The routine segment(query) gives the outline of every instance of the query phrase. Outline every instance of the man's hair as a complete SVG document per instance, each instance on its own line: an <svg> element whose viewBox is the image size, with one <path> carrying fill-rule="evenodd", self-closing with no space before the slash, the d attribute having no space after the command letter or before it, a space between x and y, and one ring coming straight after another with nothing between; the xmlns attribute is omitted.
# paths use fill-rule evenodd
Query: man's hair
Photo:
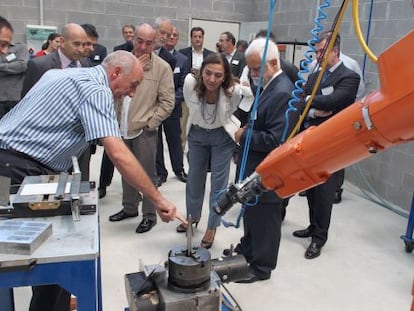
<svg viewBox="0 0 414 311"><path fill-rule="evenodd" d="M255 39L260 38L266 38L267 34L267 30L266 29L262 29L258 31L255 36ZM276 38L273 32L271 30L268 38L274 42L276 42Z"/></svg>
<svg viewBox="0 0 414 311"><path fill-rule="evenodd" d="M134 32L135 30L135 26L132 24L125 24L122 28L122 32L123 32L125 28L132 28Z"/></svg>
<svg viewBox="0 0 414 311"><path fill-rule="evenodd" d="M198 27L193 27L190 32L190 37L192 37L193 33L196 32L200 31L204 37L205 32L203 28L201 27L196 26Z"/></svg>
<svg viewBox="0 0 414 311"><path fill-rule="evenodd" d="M158 29L160 28L162 23L167 22L172 24L172 22L169 18L162 16L158 17L157 17L154 22L153 28L157 30Z"/></svg>
<svg viewBox="0 0 414 311"><path fill-rule="evenodd" d="M155 36L155 28L149 24L144 22L141 23L135 26L135 35L136 37L139 32L141 28L152 29L152 30L154 33L154 38Z"/></svg>
<svg viewBox="0 0 414 311"><path fill-rule="evenodd" d="M325 30L327 31L322 31L318 36L319 42L321 42L325 40L326 38L327 42L327 46L332 37L332 33L333 34L331 30ZM338 57L340 52L341 38L339 33L338 33L335 39L334 45L333 47L338 49Z"/></svg>
<svg viewBox="0 0 414 311"><path fill-rule="evenodd" d="M226 35L228 41L232 42L233 46L234 45L236 44L236 40L234 36L231 32L227 31L222 33L222 34Z"/></svg>
<svg viewBox="0 0 414 311"><path fill-rule="evenodd" d="M89 37L98 39L99 37L98 33L95 26L91 24L82 24L81 26L85 31L85 32L87 35Z"/></svg>
<svg viewBox="0 0 414 311"><path fill-rule="evenodd" d="M121 68L124 75L128 75L134 67L135 66L133 66L136 61L136 57L131 53L123 50L119 50L110 53L106 56L102 63L102 66L106 69L115 67L119 67Z"/></svg>
<svg viewBox="0 0 414 311"><path fill-rule="evenodd" d="M13 28L9 21L3 17L1 15L0 18L0 29L5 28L7 28L11 30L11 32L14 32Z"/></svg>
<svg viewBox="0 0 414 311"><path fill-rule="evenodd" d="M248 42L245 40L239 40L236 45L237 49L240 45L241 46L245 49L247 49L248 45Z"/></svg>
<svg viewBox="0 0 414 311"><path fill-rule="evenodd" d="M263 54L265 47L266 43L266 39L264 38L259 38L252 41L249 46L245 52L245 54L246 58L253 54L257 53L259 54L261 59L263 58ZM267 62L272 60L277 59L280 68L280 58L278 48L276 44L272 41L269 41L268 44L266 56L266 60Z"/></svg>

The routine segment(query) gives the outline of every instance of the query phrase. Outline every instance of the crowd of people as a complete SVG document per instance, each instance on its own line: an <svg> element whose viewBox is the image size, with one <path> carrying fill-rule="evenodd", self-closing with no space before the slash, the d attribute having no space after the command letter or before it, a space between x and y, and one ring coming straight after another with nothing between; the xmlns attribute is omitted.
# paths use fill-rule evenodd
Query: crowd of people
<svg viewBox="0 0 414 311"><path fill-rule="evenodd" d="M123 25L122 32L125 41L108 54L106 48L98 43L99 36L94 25L70 23L64 26L60 34L52 33L34 59L30 59L25 44L13 42L13 27L5 18L0 17L0 175L10 177L13 184L20 184L26 175L49 174L71 170L71 156L78 156L83 180L89 180L89 162L98 144L104 147L98 191L100 200L106 196L116 167L122 177L122 209L108 218L112 223L138 216L142 204L142 219L135 231L140 234L150 231L157 223L157 215L164 221L172 221L177 215L176 207L157 191L166 181L169 173L165 166L163 132L166 139L172 169L177 180L186 184L186 215L191 216L192 224L183 221L175 230L179 233L186 232L188 226L198 226L202 213L207 177L210 176L209 211L207 227L199 246L212 248L221 219L213 210L219 195L228 186L230 167L235 160L237 176L244 170L247 177L270 152L282 143L282 133L286 124L285 113L296 81L298 69L280 56L274 35L266 42L266 32L260 31L250 44L242 40L238 42L232 32L224 31L219 35L215 52L204 48L204 29L196 26L190 30L190 47L178 50L179 30L169 18L158 17L153 24ZM245 209L243 234L234 251L244 256L249 264L248 274L241 284L269 279L277 264L282 222L288 201L282 199L274 192L267 192L257 200L256 204ZM328 57L327 69L302 128L319 125L352 103L363 93L363 79L357 69L348 67L346 57L341 51L339 34ZM304 258L311 259L318 257L327 240L332 207L343 180L343 172L337 172L324 183L306 191L309 209L309 227L293 232L294 237L311 239ZM70 293L56 285L34 286L30 310L68 310ZM290 115L289 125L294 127L319 74L316 68L304 86L303 100L298 104L298 112ZM317 63L321 61L333 33L321 32L316 48ZM247 165L242 168L239 153L245 147L248 127L252 130ZM250 118L253 99L261 83L255 121ZM264 63L263 77L259 76ZM266 47L266 59L262 58Z"/></svg>

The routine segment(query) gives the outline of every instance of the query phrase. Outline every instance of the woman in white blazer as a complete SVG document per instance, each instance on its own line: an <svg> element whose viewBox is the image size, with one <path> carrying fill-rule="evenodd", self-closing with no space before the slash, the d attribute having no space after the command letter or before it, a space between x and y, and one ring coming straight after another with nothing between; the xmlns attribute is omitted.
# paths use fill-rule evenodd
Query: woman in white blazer
<svg viewBox="0 0 414 311"><path fill-rule="evenodd" d="M191 74L186 76L183 89L185 101L189 108L188 135L188 154L189 168L186 186L186 202L187 214L197 226L200 219L204 196L207 173L210 167L211 173L211 189L209 199L209 216L207 229L201 242L201 246L208 249L213 245L216 229L220 224L220 218L213 210L214 206L221 191L227 188L228 184L230 165L235 144L231 123L232 114L237 108L244 94L249 95L248 89L238 84L232 76L229 64L225 57L220 53L212 53L205 58L200 69L199 77ZM185 225L181 225L177 228L177 232L183 232L187 229Z"/></svg>

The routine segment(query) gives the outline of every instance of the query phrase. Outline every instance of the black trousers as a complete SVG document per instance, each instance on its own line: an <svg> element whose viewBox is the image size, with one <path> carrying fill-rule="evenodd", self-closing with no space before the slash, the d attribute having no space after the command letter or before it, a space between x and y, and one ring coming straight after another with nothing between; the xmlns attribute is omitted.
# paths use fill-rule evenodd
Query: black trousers
<svg viewBox="0 0 414 311"><path fill-rule="evenodd" d="M270 202L262 203L259 202L256 206L245 207L244 220L244 234L239 243L234 250L238 253L244 255L252 272L260 278L266 278L270 277L272 271L276 268L280 242L281 236L281 222L282 224L281 210L282 202L274 203Z"/></svg>
<svg viewBox="0 0 414 311"><path fill-rule="evenodd" d="M0 118L1 118L11 110L17 103L16 101L3 101L5 102L0 102Z"/></svg>
<svg viewBox="0 0 414 311"><path fill-rule="evenodd" d="M328 238L328 228L329 230L331 216L335 193L338 182L338 178L340 178L340 173L337 172L331 175L326 182L306 191L309 209L310 229L312 233L312 242L314 242L321 246L325 244Z"/></svg>
<svg viewBox="0 0 414 311"><path fill-rule="evenodd" d="M172 118L170 117L163 121L158 130L157 152L156 157L156 167L157 175L161 177L167 177L168 173L165 167L163 147L162 130L163 130L165 134L169 152L172 168L175 174L178 174L183 171L183 151L182 146L181 135L180 118Z"/></svg>
<svg viewBox="0 0 414 311"><path fill-rule="evenodd" d="M101 163L100 174L99 185L99 189L104 189L110 185L113 177L114 171L114 166L110 159L104 150Z"/></svg>
<svg viewBox="0 0 414 311"><path fill-rule="evenodd" d="M54 174L58 173L44 166L40 163L23 154L14 151L4 150L0 150L0 176L11 177L11 185L17 185L22 183L25 176L33 176ZM33 294L30 305L29 311L70 311L70 298L71 294L69 292L57 285L43 285L41 286L33 286L32 288Z"/></svg>

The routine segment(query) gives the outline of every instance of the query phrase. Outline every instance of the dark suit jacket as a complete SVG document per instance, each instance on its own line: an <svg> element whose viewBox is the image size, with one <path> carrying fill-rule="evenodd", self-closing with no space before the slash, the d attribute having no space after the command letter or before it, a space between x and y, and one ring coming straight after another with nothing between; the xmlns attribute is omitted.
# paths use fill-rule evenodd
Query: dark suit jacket
<svg viewBox="0 0 414 311"><path fill-rule="evenodd" d="M320 110L333 112L333 114L328 117L324 117L308 118L309 125L316 125L320 124L351 104L355 101L356 95L359 87L360 77L357 73L349 69L342 63L321 83L311 107ZM304 93L306 95L310 95L315 84L319 72L315 72L309 76L308 81L305 86ZM331 89L333 91L329 94L323 95L322 90L327 91Z"/></svg>
<svg viewBox="0 0 414 311"><path fill-rule="evenodd" d="M172 70L173 71L174 71L176 63L176 59L173 56L168 50L163 47L161 47L159 52L158 55L161 58L169 64Z"/></svg>
<svg viewBox="0 0 414 311"><path fill-rule="evenodd" d="M236 51L232 58L230 62L231 70L233 76L240 78L241 75L246 64L245 56L244 53L237 51Z"/></svg>
<svg viewBox="0 0 414 311"><path fill-rule="evenodd" d="M298 75L297 77L298 72L298 68L293 64L281 58L280 59L280 66L282 70L289 78L292 82L293 83L295 83L298 79Z"/></svg>
<svg viewBox="0 0 414 311"><path fill-rule="evenodd" d="M184 99L183 94L183 90L184 80L186 76L190 71L188 59L185 55L176 50L175 49L172 55L175 58L176 62L175 68L173 72L174 76L175 94L175 107L170 116L172 118L180 118L182 113L182 103Z"/></svg>
<svg viewBox="0 0 414 311"><path fill-rule="evenodd" d="M130 41L129 41L125 42L125 43L114 47L113 51L122 50L129 51L127 52L132 52L133 48L133 43Z"/></svg>
<svg viewBox="0 0 414 311"><path fill-rule="evenodd" d="M260 96L257 111L257 118L254 124L250 145L248 161L247 161L245 177L249 176L270 152L280 145L286 122L285 118L285 114L294 86L286 74L282 72L267 86ZM265 193L260 197L260 201L264 203L279 202L281 199L277 197L276 192L270 191ZM295 125L299 117L299 113L289 113L289 132ZM241 143L241 148L243 151L247 131L242 134Z"/></svg>
<svg viewBox="0 0 414 311"><path fill-rule="evenodd" d="M180 52L186 56L188 58L190 70L191 69L193 68L192 53L192 48L191 46L180 50ZM204 48L203 51L203 59L204 59L210 54L214 52L210 50Z"/></svg>
<svg viewBox="0 0 414 311"><path fill-rule="evenodd" d="M92 66L95 66L101 64L104 59L107 55L107 51L106 47L98 43L97 43L94 50L94 53L89 57L88 58L91 63Z"/></svg>
<svg viewBox="0 0 414 311"><path fill-rule="evenodd" d="M45 72L51 69L61 69L62 67L58 51L52 53L41 57L31 59L28 63L25 78L23 83L22 94L22 99L32 87L41 77ZM80 60L82 67L90 67L91 63L86 58Z"/></svg>

